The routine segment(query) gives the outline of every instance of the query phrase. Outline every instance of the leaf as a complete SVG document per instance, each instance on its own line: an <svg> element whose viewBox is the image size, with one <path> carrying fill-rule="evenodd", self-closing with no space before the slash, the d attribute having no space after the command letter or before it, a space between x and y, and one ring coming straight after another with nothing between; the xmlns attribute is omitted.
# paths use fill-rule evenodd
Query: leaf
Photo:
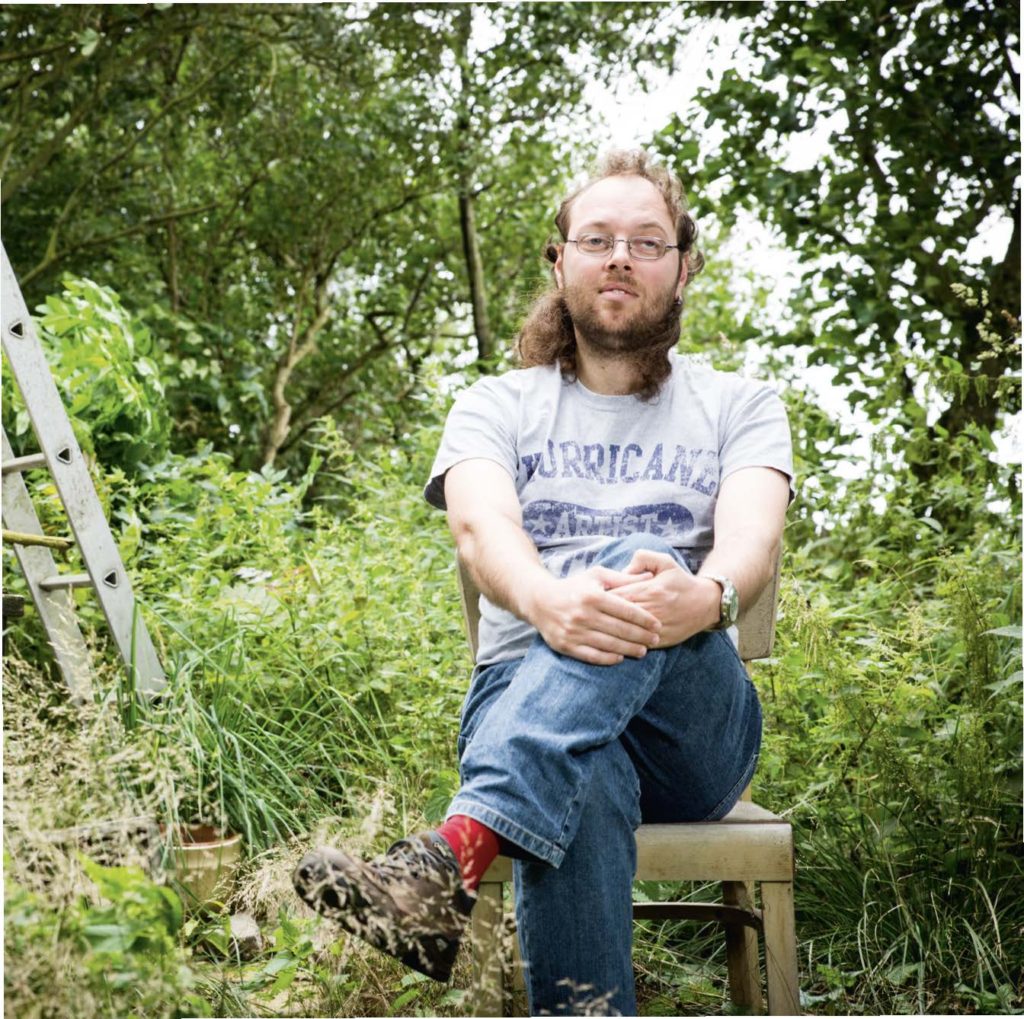
<svg viewBox="0 0 1024 1019"><path fill-rule="evenodd" d="M271 995L280 993L287 989L293 982L298 972L298 960L294 960L290 965L282 970L268 991Z"/></svg>
<svg viewBox="0 0 1024 1019"><path fill-rule="evenodd" d="M92 28L88 28L76 37L81 49L83 56L88 57L94 53L100 41L100 35Z"/></svg>
<svg viewBox="0 0 1024 1019"><path fill-rule="evenodd" d="M886 978L892 983L898 986L904 983L911 977L918 973L921 965L917 961L896 966L887 971Z"/></svg>
<svg viewBox="0 0 1024 1019"><path fill-rule="evenodd" d="M261 972L268 976L273 976L284 971L290 966L294 965L297 961L289 954L281 954L270 960Z"/></svg>
<svg viewBox="0 0 1024 1019"><path fill-rule="evenodd" d="M1020 686L1024 677L1024 672L1018 671L1002 679L986 685L985 689L989 690L995 694L1000 694L1009 689L1015 687Z"/></svg>
<svg viewBox="0 0 1024 1019"><path fill-rule="evenodd" d="M1009 637L1019 641L1024 639L1024 632L1020 625L1009 625L983 631L987 635L991 635Z"/></svg>
<svg viewBox="0 0 1024 1019"><path fill-rule="evenodd" d="M168 920L168 933L175 934L182 928L183 914L183 906L180 898L175 891L165 885L157 885L156 891L163 901L166 908L166 913Z"/></svg>
<svg viewBox="0 0 1024 1019"><path fill-rule="evenodd" d="M414 986L400 994L393 1002L389 1008L387 1013L389 1016L393 1015L410 1002L415 999L421 994L421 987Z"/></svg>

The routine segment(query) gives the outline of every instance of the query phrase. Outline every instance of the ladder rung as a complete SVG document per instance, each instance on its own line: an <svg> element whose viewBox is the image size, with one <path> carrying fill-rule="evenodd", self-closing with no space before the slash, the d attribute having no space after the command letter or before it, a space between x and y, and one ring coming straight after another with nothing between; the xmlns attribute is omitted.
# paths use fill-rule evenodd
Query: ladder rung
<svg viewBox="0 0 1024 1019"><path fill-rule="evenodd" d="M44 454L38 453L15 458L2 463L2 474L5 475L16 472L21 472L41 467L46 467L46 460Z"/></svg>
<svg viewBox="0 0 1024 1019"><path fill-rule="evenodd" d="M83 574L78 574L56 575L42 580L39 584L40 588L47 591L66 588L73 588L92 587L92 582L90 576L87 573Z"/></svg>
<svg viewBox="0 0 1024 1019"><path fill-rule="evenodd" d="M19 532L3 529L2 534L3 541L26 546L40 546L65 551L73 547L75 543L73 539L45 535Z"/></svg>

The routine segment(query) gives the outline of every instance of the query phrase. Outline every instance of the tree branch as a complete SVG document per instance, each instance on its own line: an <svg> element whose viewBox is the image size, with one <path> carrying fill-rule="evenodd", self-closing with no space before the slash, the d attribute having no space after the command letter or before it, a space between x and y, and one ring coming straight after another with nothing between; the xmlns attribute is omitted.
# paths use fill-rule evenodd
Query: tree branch
<svg viewBox="0 0 1024 1019"><path fill-rule="evenodd" d="M339 396L324 397L326 387L317 391L316 396L301 408L299 414L303 421L292 429L286 441L282 442L278 452L285 452L303 437L317 420L333 412L355 394L356 390L346 390ZM385 336L379 342L366 350L343 372L336 373L332 378L331 390L336 390L337 383L348 381L370 362L394 347L394 343ZM383 335L379 329L374 328L379 337Z"/></svg>
<svg viewBox="0 0 1024 1019"><path fill-rule="evenodd" d="M211 202L200 206L172 211L149 217L132 226L119 231L73 244L60 252L45 258L20 279L22 288L55 263L76 252L93 247L101 246L144 231L155 225L210 211L218 207L218 202Z"/></svg>
<svg viewBox="0 0 1024 1019"><path fill-rule="evenodd" d="M272 385L273 417L267 429L262 458L263 465L271 465L287 440L292 413L292 408L286 397L285 390L298 364L316 349L320 333L331 315L332 308L327 298L326 277L320 277L314 287L314 317L302 331L300 340L297 325L292 329L287 352L278 360Z"/></svg>

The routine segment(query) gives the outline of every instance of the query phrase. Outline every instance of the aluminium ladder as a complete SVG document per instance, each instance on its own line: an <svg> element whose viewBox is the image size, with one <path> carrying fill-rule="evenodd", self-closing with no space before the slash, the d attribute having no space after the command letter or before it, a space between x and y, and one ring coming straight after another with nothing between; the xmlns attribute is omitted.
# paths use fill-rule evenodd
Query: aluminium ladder
<svg viewBox="0 0 1024 1019"><path fill-rule="evenodd" d="M5 431L2 437L2 513L5 527L25 535L42 535L42 529L21 473L38 468L50 471L87 572L83 574L59 573L50 550L42 545L12 543L65 681L75 702L90 698L91 684L87 650L75 613L74 588L92 587L98 598L120 654L130 672L133 689L150 696L164 687L165 677L150 636L136 604L128 576L106 520L88 470L3 245L0 242L0 308L2 347L26 406L41 453L15 458Z"/></svg>

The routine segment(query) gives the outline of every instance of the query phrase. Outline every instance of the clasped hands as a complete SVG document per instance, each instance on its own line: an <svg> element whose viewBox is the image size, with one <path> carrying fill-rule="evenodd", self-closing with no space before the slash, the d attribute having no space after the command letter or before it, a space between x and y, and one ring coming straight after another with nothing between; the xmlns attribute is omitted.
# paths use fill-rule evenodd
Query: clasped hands
<svg viewBox="0 0 1024 1019"><path fill-rule="evenodd" d="M553 650L592 664L610 665L620 663L625 657L642 658L649 649L670 647L711 626L718 619L721 591L717 582L688 573L671 555L639 549L627 567L620 571L597 566L562 580L551 577L531 594L527 618Z"/></svg>

